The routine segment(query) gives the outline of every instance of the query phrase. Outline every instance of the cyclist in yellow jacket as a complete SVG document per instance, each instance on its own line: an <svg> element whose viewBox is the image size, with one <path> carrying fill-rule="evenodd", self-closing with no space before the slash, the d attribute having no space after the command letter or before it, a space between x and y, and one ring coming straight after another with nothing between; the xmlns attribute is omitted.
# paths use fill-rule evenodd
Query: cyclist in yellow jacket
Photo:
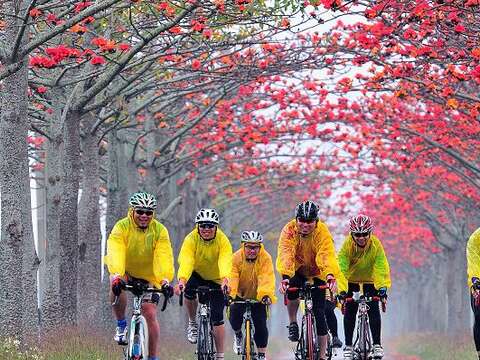
<svg viewBox="0 0 480 360"><path fill-rule="evenodd" d="M377 296L386 299L387 295L387 290L391 285L389 264L380 240L372 233L373 225L371 218L361 214L350 219L350 233L345 240L338 255L338 261L342 272L348 281L348 285L344 283L339 284L339 290L340 298L351 297L354 292L360 291L360 285L363 284L363 293L367 296ZM368 314L373 343L372 355L374 359L381 359L384 355L383 349L381 345L381 319L378 301L368 303L369 308ZM345 305L344 324L345 337L344 360L350 360L354 358L352 342L358 308L358 304L352 302Z"/></svg>
<svg viewBox="0 0 480 360"><path fill-rule="evenodd" d="M156 220L154 216L157 205L155 197L149 193L137 192L130 197L129 204L128 216L118 221L113 228L107 240L107 253L104 260L110 274L111 288L111 302L118 295L118 301L113 307L113 313L118 322L114 339L121 345L125 345L127 337L127 325L125 316L127 301L126 293L122 291L124 283L133 278L145 280L155 287L167 288L174 275L174 264L172 247L166 227ZM157 294L153 294L144 298L145 302L142 306L142 312L146 319L149 333L149 360L158 360L159 324L157 320L156 306L159 300Z"/></svg>
<svg viewBox="0 0 480 360"><path fill-rule="evenodd" d="M251 309L254 328L254 338L258 351L258 355L256 360L265 360L268 341L267 314L267 306L276 302L275 291L275 277L272 259L270 255L265 249L263 245L263 237L258 231L244 231L241 235L241 239L242 247L234 253L233 260L232 271L229 280L231 288L230 295L233 300L256 300L260 302L252 305ZM234 340L234 352L241 355L242 337L242 325L245 308L245 304L232 304L230 308L230 323L235 333Z"/></svg>
<svg viewBox="0 0 480 360"><path fill-rule="evenodd" d="M475 345L479 360L480 358L480 228L478 228L470 237L468 241L466 250L467 260L468 284L471 290L471 306L474 313L474 323L473 332Z"/></svg>
<svg viewBox="0 0 480 360"><path fill-rule="evenodd" d="M323 285L327 283L332 291L336 293L337 279L342 282L341 275L335 253L334 242L326 224L320 221L318 216L319 212L318 206L313 201L306 201L297 205L295 213L295 218L285 225L281 233L278 245L278 253L275 267L282 277L280 292L285 294L289 286L300 287L308 280L313 279L314 284ZM312 294L315 319L319 338L320 354L325 354L327 338L327 327L325 319L325 290L315 289ZM290 322L289 329L289 339L294 342L299 340L299 329L297 321L297 313L299 305L298 292L288 292L287 296L289 300L287 307Z"/></svg>
<svg viewBox="0 0 480 360"><path fill-rule="evenodd" d="M228 277L231 271L232 263L232 247L228 238L219 227L219 215L215 209L201 209L197 214L195 219L196 225L192 232L187 235L182 245L178 259L179 267L177 276L179 281L175 292L185 291L185 303L188 316L187 337L189 342L196 343L198 334L198 326L196 322L196 315L198 303L195 291L199 286L207 286L213 289L228 289ZM212 292L210 300L211 308L211 318L217 353L216 354L217 359L224 359L224 322L223 313L225 305L223 293L219 292Z"/></svg>

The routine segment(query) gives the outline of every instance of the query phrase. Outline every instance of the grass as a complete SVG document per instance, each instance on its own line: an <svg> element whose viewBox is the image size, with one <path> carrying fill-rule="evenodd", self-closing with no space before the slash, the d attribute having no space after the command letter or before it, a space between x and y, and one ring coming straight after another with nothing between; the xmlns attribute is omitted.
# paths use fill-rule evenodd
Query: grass
<svg viewBox="0 0 480 360"><path fill-rule="evenodd" d="M474 348L472 335L466 334L460 335L455 337L451 337L434 333L423 333L421 334L413 334L396 339L389 344L388 348L394 348L398 354L398 359L405 359L418 360L474 360L478 359Z"/></svg>

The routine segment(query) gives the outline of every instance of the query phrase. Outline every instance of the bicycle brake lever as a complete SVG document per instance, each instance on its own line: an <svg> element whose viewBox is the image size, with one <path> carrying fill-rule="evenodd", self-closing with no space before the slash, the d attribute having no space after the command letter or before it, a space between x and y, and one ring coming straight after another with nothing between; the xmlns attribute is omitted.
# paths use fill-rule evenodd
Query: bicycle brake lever
<svg viewBox="0 0 480 360"><path fill-rule="evenodd" d="M161 310L162 312L165 311L167 304L169 298L168 297L164 295L164 299Z"/></svg>

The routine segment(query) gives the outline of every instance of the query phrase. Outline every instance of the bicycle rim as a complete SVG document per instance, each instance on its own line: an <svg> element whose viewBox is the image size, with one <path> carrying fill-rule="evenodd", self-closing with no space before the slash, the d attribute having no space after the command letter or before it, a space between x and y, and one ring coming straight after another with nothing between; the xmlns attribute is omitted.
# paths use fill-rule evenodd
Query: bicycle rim
<svg viewBox="0 0 480 360"><path fill-rule="evenodd" d="M361 357L363 360L367 360L368 356L368 346L367 342L368 336L368 325L365 317L362 317L361 322L361 333L360 350Z"/></svg>
<svg viewBox="0 0 480 360"><path fill-rule="evenodd" d="M251 333L250 322L248 319L245 324L245 350L244 348L245 354L245 359L248 360L252 360L251 355L252 357L251 350Z"/></svg>
<svg viewBox="0 0 480 360"><path fill-rule="evenodd" d="M310 360L315 360L315 351L314 346L313 331L313 327L312 316L310 313L306 315L306 337L307 359Z"/></svg>

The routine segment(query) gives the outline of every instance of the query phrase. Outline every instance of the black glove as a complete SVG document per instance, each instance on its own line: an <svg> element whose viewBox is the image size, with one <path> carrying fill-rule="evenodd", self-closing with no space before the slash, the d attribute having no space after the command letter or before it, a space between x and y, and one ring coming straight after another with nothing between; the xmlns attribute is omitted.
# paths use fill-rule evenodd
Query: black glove
<svg viewBox="0 0 480 360"><path fill-rule="evenodd" d="M115 296L119 296L124 288L126 283L125 282L121 277L117 276L115 277L114 277L112 281L111 286L112 291Z"/></svg>
<svg viewBox="0 0 480 360"><path fill-rule="evenodd" d="M264 295L261 301L261 303L267 305L271 305L272 303L271 298L269 296L265 295L265 297Z"/></svg>
<svg viewBox="0 0 480 360"><path fill-rule="evenodd" d="M161 288L163 293L166 298L170 298L173 297L174 293L174 291L173 286L167 283L167 284L162 285L162 287Z"/></svg>
<svg viewBox="0 0 480 360"><path fill-rule="evenodd" d="M472 286L474 290L480 290L480 279L476 277L472 277Z"/></svg>
<svg viewBox="0 0 480 360"><path fill-rule="evenodd" d="M387 288L383 287L378 290L378 296L382 299L387 299Z"/></svg>
<svg viewBox="0 0 480 360"><path fill-rule="evenodd" d="M345 291L341 291L343 292L340 292L337 296L338 301L341 302L345 300L347 296L347 293Z"/></svg>

